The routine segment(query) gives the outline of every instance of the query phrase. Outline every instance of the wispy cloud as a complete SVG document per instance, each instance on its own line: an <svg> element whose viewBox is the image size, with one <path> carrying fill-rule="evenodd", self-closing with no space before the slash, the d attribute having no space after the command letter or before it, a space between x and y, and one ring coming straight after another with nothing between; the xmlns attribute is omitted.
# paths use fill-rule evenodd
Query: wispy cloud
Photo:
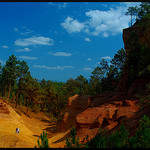
<svg viewBox="0 0 150 150"><path fill-rule="evenodd" d="M51 52L47 53L55 56L71 56L73 54L64 52L59 52L53 53L55 52Z"/></svg>
<svg viewBox="0 0 150 150"><path fill-rule="evenodd" d="M54 43L53 39L51 39L47 37L38 36L34 36L32 37L23 39L19 39L15 41L15 45L18 46L25 46L34 45L32 46L39 45L53 45L53 41Z"/></svg>
<svg viewBox="0 0 150 150"><path fill-rule="evenodd" d="M85 38L85 41L90 42L91 40L89 38Z"/></svg>
<svg viewBox="0 0 150 150"><path fill-rule="evenodd" d="M109 56L104 56L106 57L101 57L101 59L111 60L112 58Z"/></svg>
<svg viewBox="0 0 150 150"><path fill-rule="evenodd" d="M18 28L14 28L15 33L16 32L19 32Z"/></svg>
<svg viewBox="0 0 150 150"><path fill-rule="evenodd" d="M23 27L15 28L14 27L14 31L22 35L27 35L33 32L33 31L29 29L25 26L21 26Z"/></svg>
<svg viewBox="0 0 150 150"><path fill-rule="evenodd" d="M89 67L86 67L82 69L85 71L91 71L93 69Z"/></svg>
<svg viewBox="0 0 150 150"><path fill-rule="evenodd" d="M62 2L58 4L58 8L61 9L63 9L67 7L68 3L62 3Z"/></svg>
<svg viewBox="0 0 150 150"><path fill-rule="evenodd" d="M49 2L48 4L53 6L57 6L59 9L63 9L67 7L68 3L64 2L65 3L61 2L62 3L56 2L58 3L54 2Z"/></svg>
<svg viewBox="0 0 150 150"><path fill-rule="evenodd" d="M32 51L32 50L28 48L23 48L25 49L19 49L15 51L17 52L27 52Z"/></svg>
<svg viewBox="0 0 150 150"><path fill-rule="evenodd" d="M5 65L6 62L0 59L0 63L3 65Z"/></svg>
<svg viewBox="0 0 150 150"><path fill-rule="evenodd" d="M25 56L19 56L19 58L23 59L32 60L39 59L37 57Z"/></svg>
<svg viewBox="0 0 150 150"><path fill-rule="evenodd" d="M85 25L84 27L84 23L80 23L78 20L74 20L74 19L68 16L62 24L61 22L61 26L69 32L69 33L80 32L84 29Z"/></svg>
<svg viewBox="0 0 150 150"><path fill-rule="evenodd" d="M33 65L33 67L38 68L42 68L52 70L62 70L71 68L75 68L72 66L62 66L50 67L43 65Z"/></svg>
<svg viewBox="0 0 150 150"><path fill-rule="evenodd" d="M89 58L86 60L90 61L93 59Z"/></svg>
<svg viewBox="0 0 150 150"><path fill-rule="evenodd" d="M0 47L4 48L8 48L8 46L6 45L4 45Z"/></svg>

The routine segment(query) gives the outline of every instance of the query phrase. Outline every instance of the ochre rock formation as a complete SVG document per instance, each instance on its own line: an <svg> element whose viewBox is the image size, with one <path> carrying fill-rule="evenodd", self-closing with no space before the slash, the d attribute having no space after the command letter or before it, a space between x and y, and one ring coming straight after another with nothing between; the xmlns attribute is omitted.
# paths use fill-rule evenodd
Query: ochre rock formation
<svg viewBox="0 0 150 150"><path fill-rule="evenodd" d="M87 95L80 95L80 96L76 94L76 95L73 96L69 98L66 108L62 123L61 128L62 130L66 130L76 125L75 119L77 114L85 110L89 105L90 101L89 97L91 96Z"/></svg>
<svg viewBox="0 0 150 150"><path fill-rule="evenodd" d="M76 125L77 135L82 141L86 136L88 134L90 138L94 137L98 131L101 126L103 130L104 129L105 129L109 131L113 129L118 125L124 120L128 120L134 116L135 112L136 112L139 110L139 106L136 105L137 101L126 100L122 101L114 101L114 102L102 105L99 107L94 107L88 108L84 111L78 114L76 118Z"/></svg>

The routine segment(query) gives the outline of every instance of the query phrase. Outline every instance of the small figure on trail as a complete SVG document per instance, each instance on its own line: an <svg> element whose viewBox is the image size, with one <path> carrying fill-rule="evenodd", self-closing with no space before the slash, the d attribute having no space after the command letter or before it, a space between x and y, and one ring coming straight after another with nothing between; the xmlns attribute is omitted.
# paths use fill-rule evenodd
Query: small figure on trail
<svg viewBox="0 0 150 150"><path fill-rule="evenodd" d="M18 128L18 134L19 132L19 126Z"/></svg>
<svg viewBox="0 0 150 150"><path fill-rule="evenodd" d="M19 133L19 128L20 127L16 128L16 133Z"/></svg>

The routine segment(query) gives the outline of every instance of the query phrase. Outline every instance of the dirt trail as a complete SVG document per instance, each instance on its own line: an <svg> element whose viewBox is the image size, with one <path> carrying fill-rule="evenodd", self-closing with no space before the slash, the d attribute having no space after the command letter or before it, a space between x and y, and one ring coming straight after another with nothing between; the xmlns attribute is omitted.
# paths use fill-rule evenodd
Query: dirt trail
<svg viewBox="0 0 150 150"><path fill-rule="evenodd" d="M45 130L47 131L49 139L49 144L51 148L56 147L61 147L63 148L65 144L65 140L68 135L68 133L69 131L57 133L57 131L53 130L57 126L54 124L50 124L49 119L49 118L42 114L41 113L37 114L31 113L35 115L29 118L21 112L19 110L17 114L12 107L6 104L1 100L0 101L1 105L0 108L0 148L35 148L33 147L37 146L37 139L40 139L40 134ZM15 130L18 126L20 130L20 133L18 134L15 133ZM4 107L3 105L4 103Z"/></svg>

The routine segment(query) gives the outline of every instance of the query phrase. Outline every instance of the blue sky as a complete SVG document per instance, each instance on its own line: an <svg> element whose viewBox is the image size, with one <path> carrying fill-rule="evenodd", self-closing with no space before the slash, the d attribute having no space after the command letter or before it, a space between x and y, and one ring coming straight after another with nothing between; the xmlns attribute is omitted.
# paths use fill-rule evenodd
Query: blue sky
<svg viewBox="0 0 150 150"><path fill-rule="evenodd" d="M122 37L122 29L126 28L130 26L130 16L126 16L125 13L128 7L138 5L141 3L125 2L4 2L0 4L0 62L3 66L11 54L14 54L18 59L26 61L30 69L31 74L34 78L41 79L66 82L70 78L75 78L81 74L89 80L91 73L95 67L99 65L100 60L104 58L109 61L119 49L124 48Z"/></svg>

